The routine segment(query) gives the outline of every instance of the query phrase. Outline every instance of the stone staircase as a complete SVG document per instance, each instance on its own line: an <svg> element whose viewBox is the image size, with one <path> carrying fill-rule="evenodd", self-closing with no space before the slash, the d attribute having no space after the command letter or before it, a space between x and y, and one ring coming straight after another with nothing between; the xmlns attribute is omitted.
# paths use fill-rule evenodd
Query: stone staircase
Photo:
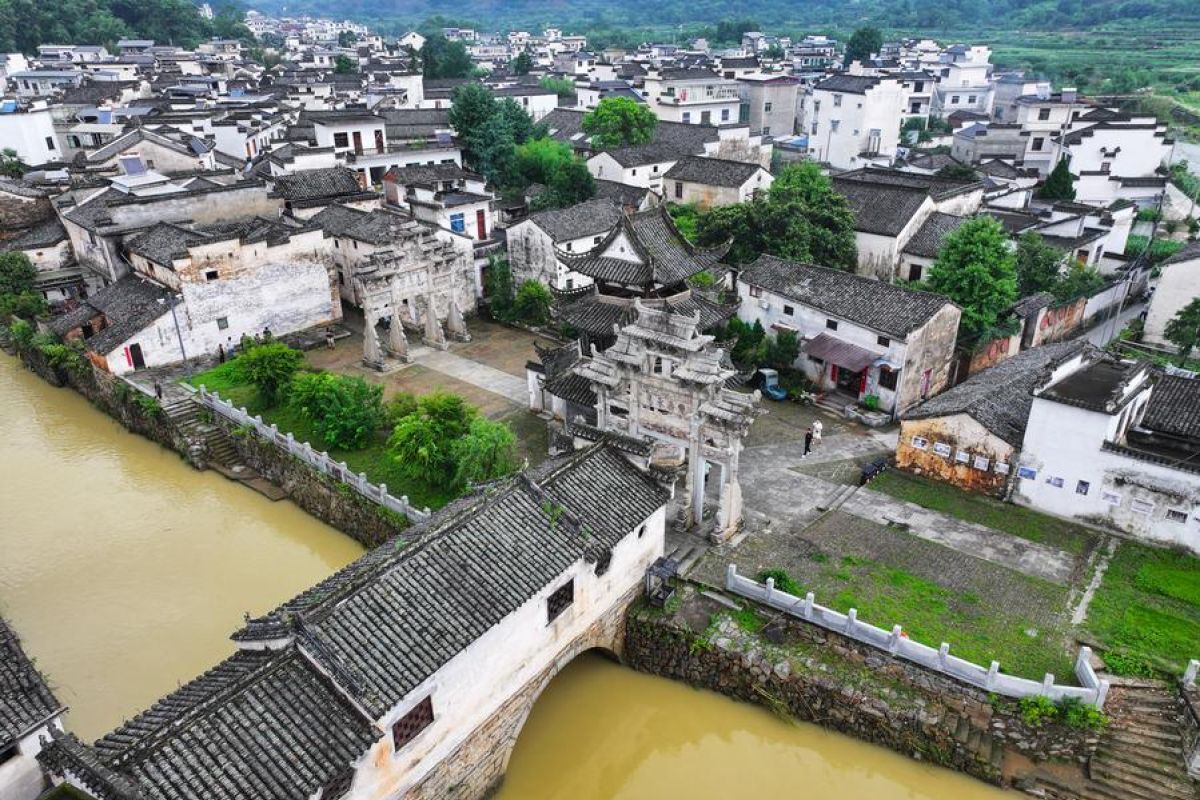
<svg viewBox="0 0 1200 800"><path fill-rule="evenodd" d="M1105 709L1112 721L1102 735L1100 743L1088 766L1089 781L1074 786L1044 777L1038 779L1038 784L1049 796L1082 800L1200 800L1200 791L1188 776L1185 767L1176 693L1172 687L1156 682L1126 682L1111 687Z"/></svg>
<svg viewBox="0 0 1200 800"><path fill-rule="evenodd" d="M204 408L190 398L183 398L163 404L163 411L176 427L190 442L203 443L207 459L214 467L219 466L230 470L241 466L241 460L233 442L223 428L211 422L207 421Z"/></svg>
<svg viewBox="0 0 1200 800"><path fill-rule="evenodd" d="M818 511L825 513L836 510L842 506L857 490L857 486L837 484L835 489L828 494L817 506Z"/></svg>
<svg viewBox="0 0 1200 800"><path fill-rule="evenodd" d="M999 773L1002 767L1004 756L1004 743L996 739L988 732L972 724L970 718L951 713L947 715L942 723L955 739L982 762L989 764Z"/></svg>

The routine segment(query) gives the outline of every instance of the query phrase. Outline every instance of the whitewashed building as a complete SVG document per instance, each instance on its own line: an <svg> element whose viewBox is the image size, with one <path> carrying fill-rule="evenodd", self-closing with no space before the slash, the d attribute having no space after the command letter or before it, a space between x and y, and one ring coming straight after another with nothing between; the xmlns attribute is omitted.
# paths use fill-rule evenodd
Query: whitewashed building
<svg viewBox="0 0 1200 800"><path fill-rule="evenodd" d="M1150 344L1173 349L1174 347L1165 337L1165 326L1188 304L1200 297L1200 243L1192 243L1161 264L1161 274L1146 315L1143 340Z"/></svg>
<svg viewBox="0 0 1200 800"><path fill-rule="evenodd" d="M870 165L890 166L897 154L900 121L904 110L905 91L900 81L890 77L840 74L821 80L813 86L810 101L811 112L805 117L811 158L838 169L847 170Z"/></svg>

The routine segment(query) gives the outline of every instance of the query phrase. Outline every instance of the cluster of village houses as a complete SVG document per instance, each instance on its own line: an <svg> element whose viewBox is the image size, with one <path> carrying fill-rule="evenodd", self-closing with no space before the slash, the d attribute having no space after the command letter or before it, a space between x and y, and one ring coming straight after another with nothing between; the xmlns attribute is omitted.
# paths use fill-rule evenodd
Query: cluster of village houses
<svg viewBox="0 0 1200 800"><path fill-rule="evenodd" d="M269 70L249 58L242 41L214 40L190 50L147 40L122 40L114 52L91 45L42 46L36 57L0 53L0 140L29 167L23 177L0 179L0 250L24 252L38 269L38 287L54 310L44 328L83 343L93 364L116 375L229 352L246 336L318 332L361 313L367 364L407 357L408 334L438 347L467 333L496 257L507 257L515 281L538 280L554 292L554 321L576 338L529 363L530 408L554 418L554 447L591 453L573 467L594 481L612 445L643 466L680 466L687 514L702 518L707 469L720 469L718 528L731 528L741 512L737 476L741 440L759 408L711 332L734 318L798 335L802 351L796 361L829 406L873 424L899 421L899 467L1151 540L1200 550L1200 378L1104 353L1071 336L1121 310L1148 282L1147 263L1126 249L1138 209L1161 207L1172 146L1165 124L1020 74L996 74L987 48L905 39L843 69L838 42L817 35L796 41L747 32L739 49L649 44L630 51L590 52L583 36L444 30L445 37L464 42L495 96L510 98L586 161L597 196L570 208L530 211L540 186L509 199L464 165L460 135L448 124L452 93L464 80L426 80L412 58L426 40L416 32L390 42L355 24L248 14L250 31L283 37L282 63ZM978 215L992 216L1015 238L1028 231L1107 278L1096 294L1063 304L1046 294L1021 299L1009 313L1016 330L964 355L957 344L961 310L948 299L905 286L924 277L948 234ZM773 166L802 158L823 164L855 213L856 269L844 270L764 256L732 270L725 261L728 245L706 249L684 239L666 210L674 202L709 208L742 202L771 187ZM62 744L55 752L59 768L99 795L123 798L123 782L191 768L138 741L166 737L163 720L152 720L94 752ZM659 120L650 144L596 148L582 128L583 115L611 96L650 107ZM1200 245L1192 244L1165 263L1146 320L1146 340L1164 347L1164 323L1200 291ZM294 636L266 628L226 669L266 681L294 668ZM57 704L44 697L0 732L0 753L30 758ZM426 706L372 695L374 721L409 739L434 719ZM662 510L639 480L618 471L611 481L646 495L637 513L613 523L613 545ZM1073 202L1038 201L1034 190L1064 158L1077 180ZM339 748L356 755L373 741L370 729L338 718ZM355 714L321 688L300 701L328 716ZM919 144L901 131L913 119L945 123L931 141ZM647 566L645 548L628 542L631 575ZM573 97L541 87L544 76L573 81ZM533 506L549 490L532 481L516 493ZM532 57L532 73L517 76L508 65L522 51ZM341 797L340 770L318 796ZM947 177L947 165L970 166L976 178ZM334 71L339 58L350 59L356 71ZM326 753L312 771L332 770ZM545 485L572 484L567 472Z"/></svg>

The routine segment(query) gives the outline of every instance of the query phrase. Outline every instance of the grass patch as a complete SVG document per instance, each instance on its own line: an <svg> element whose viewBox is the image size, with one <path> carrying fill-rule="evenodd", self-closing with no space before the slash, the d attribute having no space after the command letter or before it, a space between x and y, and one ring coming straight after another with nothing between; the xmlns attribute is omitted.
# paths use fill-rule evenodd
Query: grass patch
<svg viewBox="0 0 1200 800"><path fill-rule="evenodd" d="M1006 532L1024 539L1045 544L1075 555L1081 555L1090 549L1095 542L1095 536L1083 527L990 497L965 491L948 484L893 469L885 471L872 481L869 488L963 520Z"/></svg>
<svg viewBox="0 0 1200 800"><path fill-rule="evenodd" d="M1189 659L1200 656L1200 558L1178 552L1158 549L1130 542L1121 542L1089 607L1087 626L1093 635L1106 649L1105 658L1110 670L1118 674L1150 676L1160 672L1177 678Z"/></svg>
<svg viewBox="0 0 1200 800"><path fill-rule="evenodd" d="M950 642L952 654L987 667L993 658L1000 661L1003 672L1039 680L1047 671L1056 675L1059 682L1072 681L1072 660L1065 650L1066 635L1055 623L1039 618L1022 616L992 604L982 604L976 594L953 590L922 576L859 556L842 557L840 568L823 570L802 589L815 592L818 602L844 613L856 607L859 619L885 629L899 623L910 638L936 649L943 641ZM1060 605L1062 588L1037 579L1012 572L1013 579L1025 582L1024 590L1033 595L1056 595L1047 599L1047 604Z"/></svg>

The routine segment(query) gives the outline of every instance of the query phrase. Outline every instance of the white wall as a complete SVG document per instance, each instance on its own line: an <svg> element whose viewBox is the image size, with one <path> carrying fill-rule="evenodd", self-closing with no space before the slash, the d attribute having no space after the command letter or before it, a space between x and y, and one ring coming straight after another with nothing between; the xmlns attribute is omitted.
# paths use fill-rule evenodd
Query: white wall
<svg viewBox="0 0 1200 800"><path fill-rule="evenodd" d="M15 149L21 160L29 165L37 165L62 159L62 155L58 148L51 112L48 108L20 113L0 114L0 147Z"/></svg>
<svg viewBox="0 0 1200 800"><path fill-rule="evenodd" d="M899 126L904 106L904 89L898 81L888 79L881 82L862 95L816 88L813 93L813 110L808 123L809 151L815 159L839 169L853 169L875 161L859 155L866 150L873 130L878 130L878 151L880 159L889 163L895 156L899 141Z"/></svg>
<svg viewBox="0 0 1200 800"><path fill-rule="evenodd" d="M663 553L665 509L661 508L646 520L643 536L629 534L614 547L609 569L603 576L594 575L594 566L580 561L533 598L496 625L414 690L380 721L387 734L368 751L358 764L358 773L348 797L352 800L379 800L402 797L509 698L559 659L560 651L612 608L619 599L639 585L648 566ZM426 697L431 695L435 720L397 753L393 752L390 726ZM546 598L570 579L574 579L574 603L551 623L547 624Z"/></svg>
<svg viewBox="0 0 1200 800"><path fill-rule="evenodd" d="M1144 339L1147 343L1174 348L1165 338L1165 327L1178 313L1181 309L1200 296L1200 254L1196 258L1167 265L1162 271L1145 320Z"/></svg>

